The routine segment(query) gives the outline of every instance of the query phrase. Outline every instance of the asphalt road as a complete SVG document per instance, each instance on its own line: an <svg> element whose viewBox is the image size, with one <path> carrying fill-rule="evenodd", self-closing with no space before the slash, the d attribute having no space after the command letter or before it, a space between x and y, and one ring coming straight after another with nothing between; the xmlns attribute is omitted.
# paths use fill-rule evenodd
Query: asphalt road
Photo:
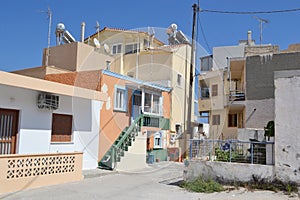
<svg viewBox="0 0 300 200"><path fill-rule="evenodd" d="M182 179L183 167L183 163L165 162L156 163L145 169L135 172L127 172L105 173L93 174L96 176L85 179L82 181L34 189L26 190L14 193L7 194L0 196L0 199L24 199L39 200L62 199L79 200L100 199L111 200L126 199L130 200L151 199L162 200L166 199L179 200L191 199L198 200L208 200L219 199L234 200L253 199L276 200L287 199L291 200L298 199L298 197L289 197L280 193L276 193L268 191L258 191L250 192L243 188L236 190L210 194L196 193L192 193L171 184Z"/></svg>

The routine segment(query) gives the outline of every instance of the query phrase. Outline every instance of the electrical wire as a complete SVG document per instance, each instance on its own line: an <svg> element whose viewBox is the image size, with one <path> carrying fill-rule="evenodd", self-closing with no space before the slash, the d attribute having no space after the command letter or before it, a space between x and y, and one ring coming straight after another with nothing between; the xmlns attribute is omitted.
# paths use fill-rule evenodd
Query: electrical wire
<svg viewBox="0 0 300 200"><path fill-rule="evenodd" d="M208 48L210 55L212 52L212 50L209 44L208 43L204 30L201 22L200 19L199 14L198 17L198 23L200 27L201 32L206 46Z"/></svg>
<svg viewBox="0 0 300 200"><path fill-rule="evenodd" d="M294 9L289 9L279 10L263 11L228 11L214 10L204 9L200 9L199 12L207 12L223 14L244 14L248 15L257 14L265 14L280 13L295 12L300 11L300 8L296 8Z"/></svg>

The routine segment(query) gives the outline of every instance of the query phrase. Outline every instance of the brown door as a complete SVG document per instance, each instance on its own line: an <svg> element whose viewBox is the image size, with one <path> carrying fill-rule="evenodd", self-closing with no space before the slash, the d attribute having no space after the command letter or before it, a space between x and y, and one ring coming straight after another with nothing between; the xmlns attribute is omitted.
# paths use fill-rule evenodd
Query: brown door
<svg viewBox="0 0 300 200"><path fill-rule="evenodd" d="M19 111L17 110L4 109L0 109L0 155L3 154L14 154L16 151L16 141L18 129L18 117Z"/></svg>

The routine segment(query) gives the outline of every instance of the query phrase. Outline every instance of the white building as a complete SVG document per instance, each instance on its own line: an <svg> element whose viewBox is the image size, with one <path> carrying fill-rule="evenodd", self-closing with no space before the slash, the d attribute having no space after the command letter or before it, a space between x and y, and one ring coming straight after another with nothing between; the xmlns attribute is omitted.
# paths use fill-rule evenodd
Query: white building
<svg viewBox="0 0 300 200"><path fill-rule="evenodd" d="M90 169L98 167L99 127L100 119L100 107L102 102L106 100L106 96L100 92L90 90L48 81L9 73L0 71L0 154L34 154L39 153L44 154L56 152L74 152L76 151L83 152L83 169Z"/></svg>

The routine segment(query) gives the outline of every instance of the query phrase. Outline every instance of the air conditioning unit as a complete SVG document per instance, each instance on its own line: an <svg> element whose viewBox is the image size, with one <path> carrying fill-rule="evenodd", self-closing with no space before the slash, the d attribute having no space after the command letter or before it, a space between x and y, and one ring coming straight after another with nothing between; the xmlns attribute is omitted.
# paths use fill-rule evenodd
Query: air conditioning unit
<svg viewBox="0 0 300 200"><path fill-rule="evenodd" d="M54 95L46 93L40 93L38 94L37 105L39 109L42 109L55 110L59 108L59 96Z"/></svg>

